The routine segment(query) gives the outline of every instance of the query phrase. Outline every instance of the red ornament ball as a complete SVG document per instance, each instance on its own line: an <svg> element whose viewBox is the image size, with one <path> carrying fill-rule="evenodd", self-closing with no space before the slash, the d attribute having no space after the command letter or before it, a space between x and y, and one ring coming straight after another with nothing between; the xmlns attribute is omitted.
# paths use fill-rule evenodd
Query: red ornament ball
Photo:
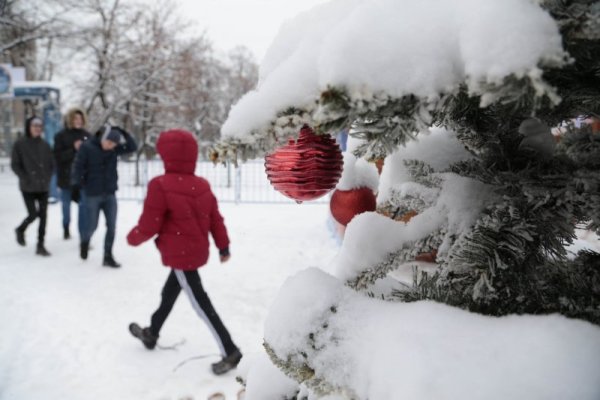
<svg viewBox="0 0 600 400"><path fill-rule="evenodd" d="M343 158L339 147L335 140L329 135L316 135L312 129L306 125L301 129L298 140L290 139L289 143L265 157L265 167L267 176L273 187L282 194L298 202L317 199L332 190L340 179L343 166Z"/></svg>
<svg viewBox="0 0 600 400"><path fill-rule="evenodd" d="M337 189L333 194L330 201L330 210L335 220L342 225L346 226L355 216L361 213L369 211L375 211L376 207L376 199L375 195L371 189L364 187L345 191Z"/></svg>

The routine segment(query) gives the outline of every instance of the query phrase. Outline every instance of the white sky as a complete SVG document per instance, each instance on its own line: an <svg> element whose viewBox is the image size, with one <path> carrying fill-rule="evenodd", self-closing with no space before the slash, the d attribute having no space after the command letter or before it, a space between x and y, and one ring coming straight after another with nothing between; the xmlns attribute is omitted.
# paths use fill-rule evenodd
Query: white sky
<svg viewBox="0 0 600 400"><path fill-rule="evenodd" d="M252 51L260 62L283 22L319 4L327 2L327 0L180 0L181 10L187 18L191 19L197 23L196 29L200 32L206 30L208 36L213 42L215 49L228 50L238 45L244 45Z"/></svg>

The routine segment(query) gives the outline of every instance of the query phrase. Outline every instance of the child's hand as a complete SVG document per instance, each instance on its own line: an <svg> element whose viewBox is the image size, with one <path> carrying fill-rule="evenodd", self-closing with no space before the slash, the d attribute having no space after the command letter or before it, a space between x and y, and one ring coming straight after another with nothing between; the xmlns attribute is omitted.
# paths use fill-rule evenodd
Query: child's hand
<svg viewBox="0 0 600 400"><path fill-rule="evenodd" d="M220 258L220 262L223 263L227 262L230 258L232 256L228 255L221 255Z"/></svg>

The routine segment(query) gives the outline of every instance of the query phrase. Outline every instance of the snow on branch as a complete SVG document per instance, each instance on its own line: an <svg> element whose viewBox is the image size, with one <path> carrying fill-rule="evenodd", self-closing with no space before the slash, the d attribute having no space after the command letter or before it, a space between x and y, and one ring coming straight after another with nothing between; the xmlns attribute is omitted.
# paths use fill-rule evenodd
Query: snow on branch
<svg viewBox="0 0 600 400"><path fill-rule="evenodd" d="M335 0L300 15L283 26L261 65L259 86L235 104L222 130L223 137L232 144L256 146L256 138L289 134L279 131L277 117L286 109L295 108L306 114L314 126L330 122L336 117L323 114L320 105L329 104L320 96L333 88L345 93L351 107L344 112L348 114L360 107L368 109L380 108L389 102L412 96L417 102L412 112L403 116L407 119L424 114L419 108L435 108L441 95L455 92L463 84L470 94L481 96L482 106L498 100L501 94L495 92L495 88L505 88L506 80L512 77L525 83L535 89L536 96L549 96L553 102L560 101L541 77L540 66L562 66L566 59L557 25L547 12L529 0L511 0L499 2L486 2L467 0L448 2L395 0L355 1ZM522 90L521 82L513 88Z"/></svg>
<svg viewBox="0 0 600 400"><path fill-rule="evenodd" d="M321 398L326 394L335 395L340 399L447 399L480 400L529 399L596 400L600 394L597 383L600 378L600 328L589 323L558 316L529 316L487 317L429 301L414 303L385 303L365 297L347 288L338 280L317 269L308 269L288 279L279 292L265 324L265 337L270 358L289 376L303 383ZM255 384L260 387L264 382L248 380L248 393ZM311 288L311 296L304 295L305 288Z"/></svg>

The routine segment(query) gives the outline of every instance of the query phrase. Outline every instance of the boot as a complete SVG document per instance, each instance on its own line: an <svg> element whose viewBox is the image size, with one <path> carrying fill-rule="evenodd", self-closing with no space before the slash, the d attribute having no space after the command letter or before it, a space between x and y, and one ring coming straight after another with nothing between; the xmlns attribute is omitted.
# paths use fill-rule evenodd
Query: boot
<svg viewBox="0 0 600 400"><path fill-rule="evenodd" d="M107 253L104 255L103 266L105 266L113 268L117 268L121 267L121 264L115 261L111 253Z"/></svg>
<svg viewBox="0 0 600 400"><path fill-rule="evenodd" d="M80 255L81 259L86 260L88 257L89 246L89 242L81 242L80 247Z"/></svg>
<svg viewBox="0 0 600 400"><path fill-rule="evenodd" d="M156 345L158 337L151 333L149 327L142 328L136 323L131 323L129 326L129 330L132 335L142 341L142 342L147 349L152 350Z"/></svg>
<svg viewBox="0 0 600 400"><path fill-rule="evenodd" d="M15 229L17 243L22 246L24 246L26 245L25 238L25 231L19 227Z"/></svg>
<svg viewBox="0 0 600 400"><path fill-rule="evenodd" d="M70 233L69 227L68 226L64 226L64 236L63 236L65 240L67 240L71 238Z"/></svg>
<svg viewBox="0 0 600 400"><path fill-rule="evenodd" d="M42 243L38 243L37 246L36 250L36 254L42 256L46 257L51 255L44 246L44 244Z"/></svg>
<svg viewBox="0 0 600 400"><path fill-rule="evenodd" d="M211 365L213 373L216 375L221 375L237 367L242 357L242 355L238 348L232 353L225 357L220 361Z"/></svg>

